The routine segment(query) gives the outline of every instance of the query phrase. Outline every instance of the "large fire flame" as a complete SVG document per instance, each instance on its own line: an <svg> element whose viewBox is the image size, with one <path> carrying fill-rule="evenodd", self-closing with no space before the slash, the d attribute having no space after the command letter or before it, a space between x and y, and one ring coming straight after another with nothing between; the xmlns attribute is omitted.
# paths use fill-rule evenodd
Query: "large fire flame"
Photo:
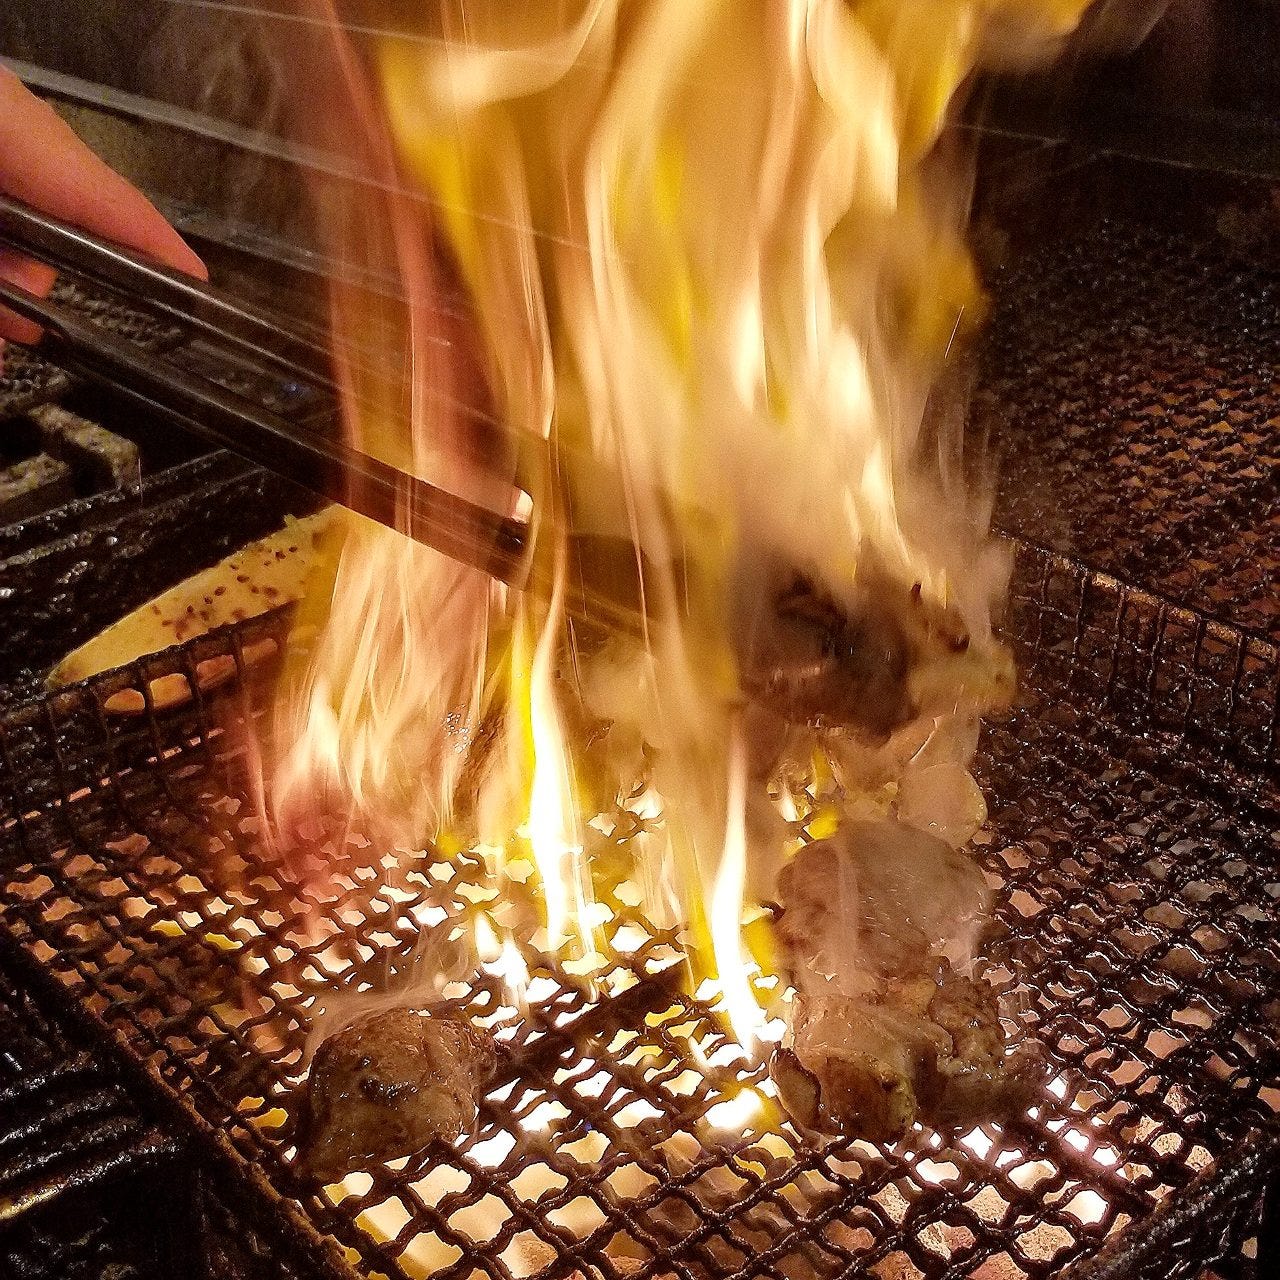
<svg viewBox="0 0 1280 1280"><path fill-rule="evenodd" d="M951 343L982 308L962 236L963 192L937 144L956 92L979 64L1053 47L1078 20L1080 0L424 0L413 30L378 38L369 68L345 51L341 66L378 164L422 198L389 196L393 247L410 301L406 347L411 435L397 437L385 393L349 373L348 424L361 446L502 511L512 510L516 459L534 511L537 560L552 593L510 592L394 533L353 522L337 566L332 606L304 676L281 703L272 805L282 831L319 800L342 805L398 842L466 840L530 850L544 888L546 946L590 958L595 921L584 837L580 710L609 723L616 780L643 769L664 810L666 839L652 883L673 887L691 929L701 978L718 972L731 1025L746 1044L761 1026L740 926L760 858L747 829L753 777L735 645L744 602L763 590L762 564L795 564L841 601L869 562L955 611L981 639L999 576L980 505L966 497L937 438L922 436L927 398ZM586 644L565 612L573 533L626 538L644 558L647 625L642 640L616 635ZM470 374L439 298L439 270L423 233L427 207L464 284L481 358ZM479 405L518 443L509 455L476 447ZM367 301L338 297L338 327L376 333Z"/></svg>

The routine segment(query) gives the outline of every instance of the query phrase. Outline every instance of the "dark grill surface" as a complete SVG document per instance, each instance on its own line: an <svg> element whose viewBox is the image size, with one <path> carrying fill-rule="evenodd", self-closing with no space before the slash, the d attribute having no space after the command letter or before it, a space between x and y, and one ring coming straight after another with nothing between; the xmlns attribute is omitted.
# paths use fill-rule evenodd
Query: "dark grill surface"
<svg viewBox="0 0 1280 1280"><path fill-rule="evenodd" d="M668 940L632 922L618 935L619 967L594 999L570 976L538 968L527 1019L504 1007L497 983L479 983L459 999L500 1036L505 1062L475 1138L322 1191L293 1177L290 1158L306 1032L319 1007L364 981L380 987L408 972L425 926L437 940L468 914L468 867L427 852L406 857L392 886L373 875L383 850L317 836L316 853L333 864L338 896L283 885L255 841L256 821L238 781L240 725L254 714L253 683L167 719L110 717L101 704L139 671L104 678L12 717L4 733L4 760L17 805L6 835L3 914L18 937L205 1121L223 1130L237 1157L301 1203L313 1223L371 1270L389 1275L834 1276L871 1263L884 1275L1048 1276L1112 1243L1132 1275L1249 1275L1280 1084L1280 966L1274 809L1276 650L1051 556L1023 555L1014 622L1028 678L1024 708L992 729L983 759L993 818L980 858L1000 887L1001 936L988 969L1049 1047L1055 1069L1047 1092L1023 1122L950 1139L923 1132L909 1150L845 1142L806 1147L764 1098L745 1134L743 1089L769 1093L758 1068L744 1067L706 1006L679 993ZM252 624L146 665L150 675L235 649L272 622ZM1168 1255L1182 1213L1190 1212L1195 1247ZM1225 1197L1220 1175L1235 1168L1259 1170Z"/></svg>
<svg viewBox="0 0 1280 1280"><path fill-rule="evenodd" d="M29 1280L137 1280L178 1276L189 1280L298 1280L315 1269L295 1261L296 1243L282 1236L279 1221L271 1222L269 1235L247 1218L235 1188L206 1163L198 1162L170 1118L141 1105L134 1063L123 1073L98 1028L85 1025L82 1011L64 1009L66 992L5 934L0 941L0 1277ZM248 1218L262 1216L260 1203Z"/></svg>
<svg viewBox="0 0 1280 1280"><path fill-rule="evenodd" d="M16 520L0 509L0 707L37 695L47 670L77 645L156 594L252 540L278 529L286 513L305 514L318 503L312 495L221 451L212 453L170 422L113 399L74 379L32 352L11 344L6 348L0 380L0 449L36 431L31 419L54 405L71 407L91 431L100 423L136 447L142 461L119 484L77 482L73 495L60 490L41 512ZM60 279L54 294L98 323L192 371L251 396L281 412L313 412L319 402L313 389L244 365L100 287Z"/></svg>
<svg viewBox="0 0 1280 1280"><path fill-rule="evenodd" d="M53 291L54 298L73 307L92 321L124 336L150 350L163 351L178 345L184 335L176 326L158 320L119 297L98 289L86 289L66 280L59 280ZM35 353L11 345L5 350L3 376L0 380L0 421L58 399L71 387L71 380L67 374Z"/></svg>
<svg viewBox="0 0 1280 1280"><path fill-rule="evenodd" d="M169 1152L164 1137L141 1118L125 1092L86 1048L45 1015L27 993L0 972L0 1148L4 1154L0 1177L0 1222L19 1217L32 1208L63 1198L66 1194L155 1162Z"/></svg>
<svg viewBox="0 0 1280 1280"><path fill-rule="evenodd" d="M315 507L314 496L222 452L192 460L147 483L145 504L134 491L122 490L73 503L57 512L0 531L0 706L24 701L41 692L45 673L73 648L152 596L251 541L281 527L285 512L304 514Z"/></svg>
<svg viewBox="0 0 1280 1280"><path fill-rule="evenodd" d="M991 278L996 303L978 409L999 454L1000 494L996 522L1009 533L1038 541L1164 596L1280 641L1280 194L1280 188L1113 160L1087 161L1063 146L1035 149L1007 160L994 180L1003 202L994 217L1034 245Z"/></svg>

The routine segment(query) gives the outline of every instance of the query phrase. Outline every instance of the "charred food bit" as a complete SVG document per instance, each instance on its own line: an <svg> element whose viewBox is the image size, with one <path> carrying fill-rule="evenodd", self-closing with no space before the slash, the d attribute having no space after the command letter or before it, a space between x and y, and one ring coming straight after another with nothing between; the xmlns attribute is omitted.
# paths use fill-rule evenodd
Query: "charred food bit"
<svg viewBox="0 0 1280 1280"><path fill-rule="evenodd" d="M743 679L747 692L785 721L850 727L881 739L915 715L906 684L912 658L908 638L898 619L871 595L843 607L802 576L796 576L785 588L764 595L745 632Z"/></svg>
<svg viewBox="0 0 1280 1280"><path fill-rule="evenodd" d="M779 884L783 912L778 932L796 995L787 1045L776 1052L770 1068L784 1106L802 1127L883 1142L899 1140L917 1118L936 1127L963 1126L1028 1105L1040 1078L1039 1056L1033 1047L1007 1052L995 990L963 973L976 949L986 912L986 888L978 869L962 854L931 835L891 822L852 824L835 837L806 846L783 871Z"/></svg>
<svg viewBox="0 0 1280 1280"><path fill-rule="evenodd" d="M329 1184L362 1167L416 1153L434 1140L453 1141L474 1126L479 1097L495 1066L494 1047L487 1035L460 1017L418 1009L396 1008L365 1015L320 1044L311 1065L307 1110L300 1143L300 1160L306 1172Z"/></svg>
<svg viewBox="0 0 1280 1280"><path fill-rule="evenodd" d="M919 717L953 712L965 705L983 712L1008 700L1013 682L1011 659L1002 646L989 639L976 645L957 615L923 598L919 586L904 584L871 569L839 600L822 589L815 578L773 570L767 576L776 585L759 592L743 592L748 602L740 628L740 657L744 690L756 703L783 722L846 731L864 741L878 743Z"/></svg>

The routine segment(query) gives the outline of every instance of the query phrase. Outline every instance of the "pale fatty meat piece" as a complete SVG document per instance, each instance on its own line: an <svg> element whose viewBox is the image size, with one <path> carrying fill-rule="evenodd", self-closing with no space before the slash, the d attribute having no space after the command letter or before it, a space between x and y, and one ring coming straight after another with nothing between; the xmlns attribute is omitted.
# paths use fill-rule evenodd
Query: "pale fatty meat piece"
<svg viewBox="0 0 1280 1280"><path fill-rule="evenodd" d="M879 1142L898 1141L917 1119L939 1129L962 1129L1023 1110L1031 1104L1045 1072L1037 1048L1027 1044L1011 1054L1005 1048L995 993L987 984L957 975L944 963L934 976L885 983L863 999L836 998L818 1005L800 1004L793 1016L791 1044L776 1051L769 1066L783 1105L798 1124L807 1129Z"/></svg>
<svg viewBox="0 0 1280 1280"><path fill-rule="evenodd" d="M1043 1074L1038 1051L1030 1046L1008 1053L996 993L990 985L961 973L976 952L987 913L987 889L980 872L966 856L926 833L890 821L850 824L834 837L803 848L778 878L782 911L778 934L795 991L787 1044L775 1053L770 1068L784 1106L801 1127L882 1142L898 1141L917 1119L938 1127L965 1126L1028 1106Z"/></svg>
<svg viewBox="0 0 1280 1280"><path fill-rule="evenodd" d="M478 1111L478 1100L497 1063L493 1043L487 1034L459 1016L401 1007L366 1014L321 1043L313 1058L308 1085L308 1104L299 1147L300 1163L307 1173L329 1184L359 1169L416 1153L435 1140L452 1141L473 1129Z"/></svg>
<svg viewBox="0 0 1280 1280"><path fill-rule="evenodd" d="M799 989L808 992L833 984L847 994L858 994L875 975L895 975L916 964L930 950L962 967L976 954L978 936L989 918L989 891L981 872L968 854L915 827L888 820L847 822L834 836L808 844L798 851L778 876L778 900L783 912L777 931L786 957L792 964Z"/></svg>

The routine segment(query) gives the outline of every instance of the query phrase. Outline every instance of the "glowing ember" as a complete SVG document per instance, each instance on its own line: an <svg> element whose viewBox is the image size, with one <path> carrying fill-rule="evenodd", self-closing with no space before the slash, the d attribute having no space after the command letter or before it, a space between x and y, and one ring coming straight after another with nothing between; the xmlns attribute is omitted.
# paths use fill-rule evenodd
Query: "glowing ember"
<svg viewBox="0 0 1280 1280"><path fill-rule="evenodd" d="M488 917L482 913L475 919L476 949L481 968L499 979L503 984L509 1001L516 1007L524 1005L530 981L528 968L518 944L509 933L500 941Z"/></svg>
<svg viewBox="0 0 1280 1280"><path fill-rule="evenodd" d="M575 3L440 0L423 6L419 39L377 44L372 88L332 24L366 157L391 191L407 171L434 207L469 302L439 306L441 276L417 203L393 196L359 231L393 250L410 300L407 322L393 326L364 299L338 292L334 321L344 333L391 332L408 357L411 437L397 437L392 391L345 367L347 426L363 448L505 514L533 499L533 577L551 591L509 591L392 533L353 524L335 571L331 613L305 670L294 673L278 710L279 755L268 799L283 843L313 807L331 808L407 847L491 845L498 894L517 853L536 864L546 942L576 974L600 969L599 901L633 883L653 919L672 908L687 922L694 979L716 975L721 1006L742 1046L755 1049L766 1023L755 997L743 921L795 846L803 792L838 800L805 815L829 835L845 813L885 814L965 840L982 808L966 772L981 711L1008 693L1009 667L988 626L1004 565L986 539L984 507L961 488L955 439L922 423L932 382L979 303L953 186L932 153L954 92L983 59L1050 47L1070 30L1085 0L970 0L888 5L871 0L579 0ZM596 634L568 623L568 592L625 578L581 556L588 537L631 548L644 567L642 636ZM482 964L516 994L529 982L513 935L484 922L475 939ZM597 816L622 804L639 824L628 869L590 865L589 842L615 829ZM494 444L493 419L517 445Z"/></svg>
<svg viewBox="0 0 1280 1280"><path fill-rule="evenodd" d="M755 1090L745 1089L735 1095L713 1105L705 1114L708 1123L731 1134L742 1134L750 1130L765 1112L765 1102Z"/></svg>

